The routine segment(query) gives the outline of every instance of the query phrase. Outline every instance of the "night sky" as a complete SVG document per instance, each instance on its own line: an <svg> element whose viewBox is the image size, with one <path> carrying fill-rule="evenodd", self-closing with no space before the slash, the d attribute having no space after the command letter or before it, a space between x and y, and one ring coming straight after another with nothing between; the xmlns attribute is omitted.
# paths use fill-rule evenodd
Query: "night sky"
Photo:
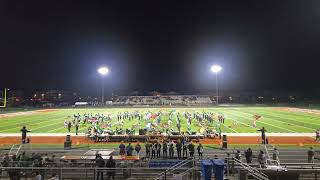
<svg viewBox="0 0 320 180"><path fill-rule="evenodd" d="M2 0L0 4L0 63L1 75L0 86L26 90L41 89L56 89L76 91L86 94L96 94L100 91L101 80L95 69L102 65L109 66L111 73L105 78L106 92L128 92L136 90L145 91L156 90L165 91L194 92L214 90L215 77L210 71L210 66L215 63L224 67L219 76L221 89L231 91L292 91L307 92L320 90L319 70L320 60L320 0L298 1L293 0L239 1L173 1L105 1L101 2L91 1L28 1Z"/></svg>

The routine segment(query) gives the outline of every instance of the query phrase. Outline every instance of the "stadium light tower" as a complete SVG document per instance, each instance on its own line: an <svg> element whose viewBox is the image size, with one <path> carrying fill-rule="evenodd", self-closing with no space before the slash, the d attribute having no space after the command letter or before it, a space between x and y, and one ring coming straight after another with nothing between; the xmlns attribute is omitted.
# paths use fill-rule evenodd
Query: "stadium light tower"
<svg viewBox="0 0 320 180"><path fill-rule="evenodd" d="M101 76L102 84L102 94L101 101L103 105L104 103L104 76L106 76L109 72L109 71L108 67L103 66L103 67L98 68L97 71Z"/></svg>
<svg viewBox="0 0 320 180"><path fill-rule="evenodd" d="M218 65L212 65L211 67L211 71L215 73L216 77L216 101L217 105L219 104L219 100L218 87L218 74L222 69L222 67Z"/></svg>

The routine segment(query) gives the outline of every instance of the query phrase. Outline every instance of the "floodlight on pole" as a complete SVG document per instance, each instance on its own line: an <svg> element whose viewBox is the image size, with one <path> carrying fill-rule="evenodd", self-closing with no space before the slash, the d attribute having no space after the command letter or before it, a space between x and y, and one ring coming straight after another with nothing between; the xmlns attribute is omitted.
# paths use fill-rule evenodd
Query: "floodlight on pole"
<svg viewBox="0 0 320 180"><path fill-rule="evenodd" d="M215 73L216 77L216 101L217 105L219 104L219 100L218 87L218 74L222 69L222 67L218 65L212 65L211 67L211 71Z"/></svg>
<svg viewBox="0 0 320 180"><path fill-rule="evenodd" d="M221 71L222 69L222 67L218 65L212 65L211 67L211 71L215 73L217 73Z"/></svg>
<svg viewBox="0 0 320 180"><path fill-rule="evenodd" d="M108 74L109 73L109 69L106 67L99 67L101 68L97 68L99 69L97 70L99 74L104 75Z"/></svg>
<svg viewBox="0 0 320 180"><path fill-rule="evenodd" d="M101 75L102 87L102 92L101 101L103 105L104 103L104 76L108 74L109 72L109 71L108 67L103 66L99 68L98 67L97 72Z"/></svg>

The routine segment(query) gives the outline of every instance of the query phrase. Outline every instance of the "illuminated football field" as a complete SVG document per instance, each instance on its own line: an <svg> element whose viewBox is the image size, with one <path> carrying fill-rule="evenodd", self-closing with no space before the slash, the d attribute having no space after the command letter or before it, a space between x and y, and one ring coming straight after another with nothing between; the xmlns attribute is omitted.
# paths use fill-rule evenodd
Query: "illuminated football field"
<svg viewBox="0 0 320 180"><path fill-rule="evenodd" d="M17 114L10 117L0 117L0 133L18 133L22 126L26 125L33 133L66 133L67 129L64 125L64 121L72 121L73 115L79 113L83 117L83 113L91 113L94 115L98 113L110 114L111 118L112 130L122 127L118 124L117 113L126 111L131 112L138 111L142 114L144 114L148 111L155 113L161 110L163 114L161 117L161 123L157 128L161 129L162 124L166 124L168 122L169 114L173 109L176 113L180 112L181 116L181 131L187 131L187 122L183 115L184 112L207 112L222 113L225 117L225 124L221 124L222 133L248 133L257 132L257 130L264 126L268 132L299 133L313 133L318 128L320 128L320 115L316 113L304 112L293 110L288 110L288 108L256 107L221 107L217 108L110 108L98 109L94 108L82 109L58 109L46 111L35 112L25 111L28 114ZM138 119L129 121L125 120L122 129L131 128L138 123ZM197 120L193 119L191 126L191 131L195 132L199 132L201 128ZM81 123L80 125L79 132L85 133L90 125ZM257 121L255 129L253 126L253 115L260 115L263 117ZM174 117L171 129L177 131L176 121ZM141 128L145 127L147 122L146 120L140 120ZM208 126L213 129L217 128L216 121ZM75 132L74 127L71 132ZM136 128L136 132L138 132L138 128Z"/></svg>

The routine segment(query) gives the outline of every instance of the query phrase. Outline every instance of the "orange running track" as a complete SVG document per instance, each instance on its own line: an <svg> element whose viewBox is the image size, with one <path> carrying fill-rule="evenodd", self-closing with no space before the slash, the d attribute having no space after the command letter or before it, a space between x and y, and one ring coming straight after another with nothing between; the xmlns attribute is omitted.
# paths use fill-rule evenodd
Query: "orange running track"
<svg viewBox="0 0 320 180"><path fill-rule="evenodd" d="M320 144L316 142L315 142L314 138L310 137L299 137L281 136L279 137L271 136L268 137L270 145L271 144L283 144L298 145L300 146L306 144ZM30 140L32 144L63 144L66 138L66 136L34 136L30 138ZM227 141L228 139L228 144L257 144L261 143L260 138L261 137L255 136L228 136ZM17 136L1 136L0 134L0 145L17 144L21 143L21 137ZM94 142L88 139L84 136L71 136L72 144L95 144L96 142ZM221 144L221 140L217 138L215 139L201 139L200 142L204 144Z"/></svg>

